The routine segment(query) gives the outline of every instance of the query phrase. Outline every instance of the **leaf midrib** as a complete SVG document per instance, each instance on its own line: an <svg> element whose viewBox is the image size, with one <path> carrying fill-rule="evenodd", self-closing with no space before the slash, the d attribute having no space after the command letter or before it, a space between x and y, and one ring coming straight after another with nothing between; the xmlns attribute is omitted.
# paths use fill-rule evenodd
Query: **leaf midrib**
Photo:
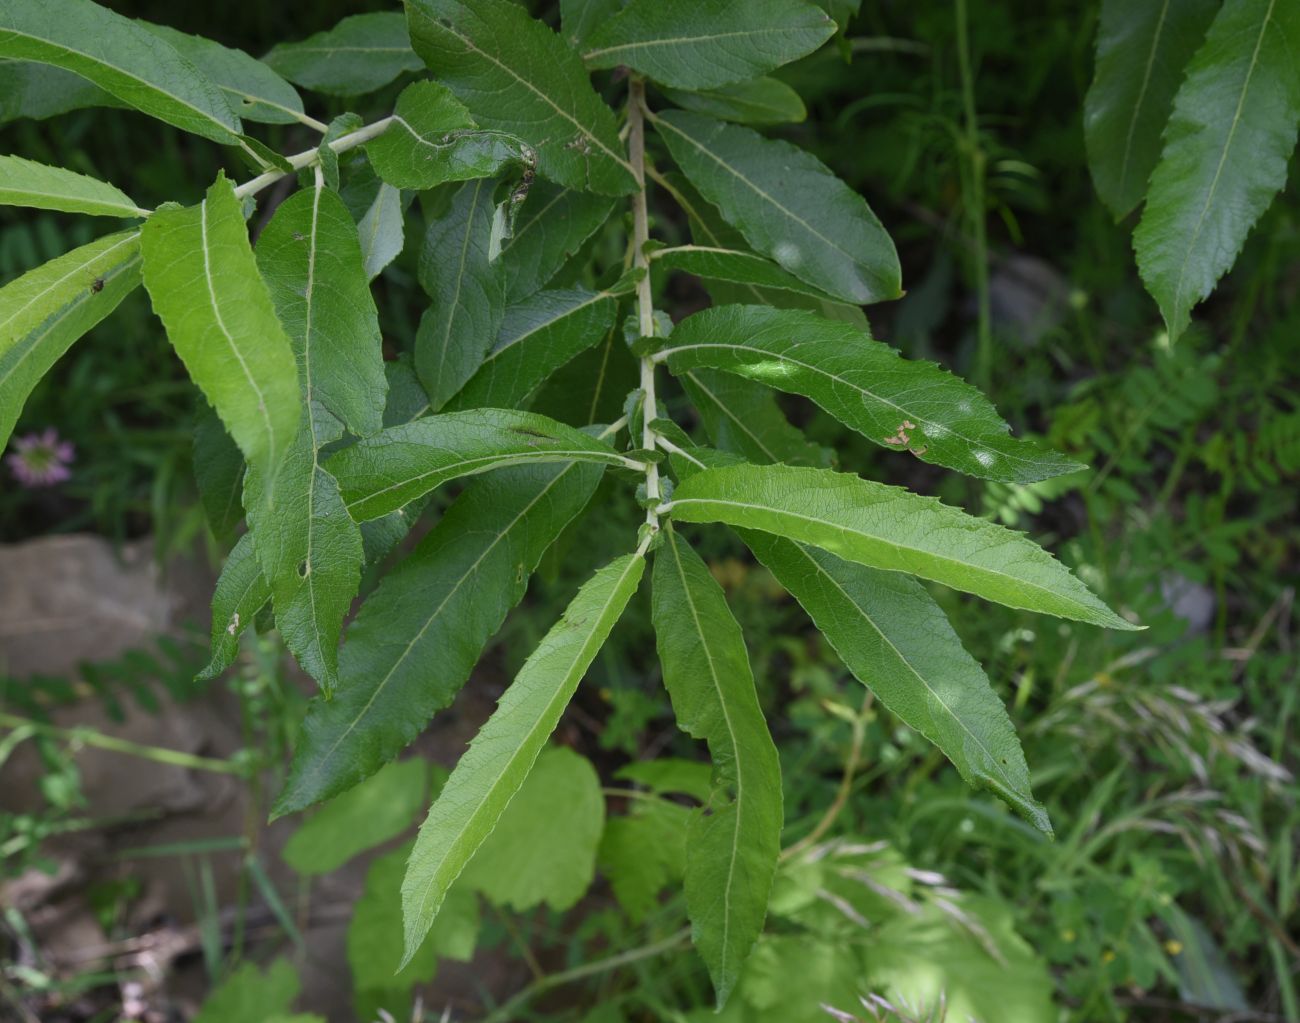
<svg viewBox="0 0 1300 1023"><path fill-rule="evenodd" d="M752 37L774 35L782 36L799 31L812 31L813 26L784 26L705 34L693 36L666 37L628 42L591 50L582 55L585 62L613 53L631 50L647 49L660 46L709 44L723 39ZM748 61L743 55L741 59Z"/></svg>

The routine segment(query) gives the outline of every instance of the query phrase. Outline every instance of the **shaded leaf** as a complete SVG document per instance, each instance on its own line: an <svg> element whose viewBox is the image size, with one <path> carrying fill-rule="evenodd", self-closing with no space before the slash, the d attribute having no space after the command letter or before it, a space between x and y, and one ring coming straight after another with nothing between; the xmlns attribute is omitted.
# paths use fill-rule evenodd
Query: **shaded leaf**
<svg viewBox="0 0 1300 1023"><path fill-rule="evenodd" d="M653 265L666 269L683 271L702 278L762 288L773 288L796 293L820 301L828 300L825 293L788 273L777 264L763 257L748 252L707 246L683 246L678 248L664 249L653 254Z"/></svg>
<svg viewBox="0 0 1300 1023"><path fill-rule="evenodd" d="M687 830L692 811L684 806L664 800L638 800L632 801L627 814L610 819L605 826L598 854L598 862L601 872L608 877L616 899L633 924L642 924L657 905L660 892L669 885L680 882L685 872Z"/></svg>
<svg viewBox="0 0 1300 1023"><path fill-rule="evenodd" d="M78 75L61 67L30 61L0 59L0 124L20 118L44 119L77 109L88 107L125 107L129 105Z"/></svg>
<svg viewBox="0 0 1300 1023"><path fill-rule="evenodd" d="M262 573L253 544L252 535L246 533L241 537L227 557L216 585L212 601L211 656L208 664L195 678L200 681L210 680L219 676L233 663L238 653L240 635L254 620L259 611L271 601L271 590Z"/></svg>
<svg viewBox="0 0 1300 1023"><path fill-rule="evenodd" d="M665 97L679 107L722 120L743 124L762 125L803 122L806 117L806 107L796 91L780 80L767 76L700 91L690 91L668 88L664 89Z"/></svg>
<svg viewBox="0 0 1300 1023"><path fill-rule="evenodd" d="M404 246L404 222L401 191L386 183L381 183L374 200L358 224L365 271L368 280L372 280L401 253Z"/></svg>
<svg viewBox="0 0 1300 1023"><path fill-rule="evenodd" d="M261 59L264 63L297 85L330 95L353 96L375 91L407 71L420 70L421 62L411 48L404 17L396 11L345 16L334 28L313 35L299 42L278 44Z"/></svg>
<svg viewBox="0 0 1300 1023"><path fill-rule="evenodd" d="M194 432L193 451L193 466L202 504L211 530L218 539L223 540L231 536L243 517L242 494L245 466L242 454L212 409L204 401L200 407Z"/></svg>
<svg viewBox="0 0 1300 1023"><path fill-rule="evenodd" d="M192 1023L264 1023L288 1012L299 991L299 982L296 971L287 961L278 958L263 972L255 963L246 963L239 967L211 993L195 1017Z"/></svg>
<svg viewBox="0 0 1300 1023"><path fill-rule="evenodd" d="M709 369L683 371L680 380L710 438L720 448L744 455L748 461L820 466L827 464L827 453L786 420L771 389L752 380Z"/></svg>
<svg viewBox="0 0 1300 1023"><path fill-rule="evenodd" d="M518 303L543 287L565 263L609 218L615 207L615 199L559 187L543 181L532 185L515 221L513 232L499 258L507 304Z"/></svg>

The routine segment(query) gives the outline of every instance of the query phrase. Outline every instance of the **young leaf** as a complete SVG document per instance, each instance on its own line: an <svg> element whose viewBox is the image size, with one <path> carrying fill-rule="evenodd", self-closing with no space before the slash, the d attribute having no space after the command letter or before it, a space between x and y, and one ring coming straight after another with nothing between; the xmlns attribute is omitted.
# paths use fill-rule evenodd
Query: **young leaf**
<svg viewBox="0 0 1300 1023"><path fill-rule="evenodd" d="M148 212L138 206L124 193L112 185L66 169L48 166L14 156L0 156L0 205L19 206L93 215L129 218L147 216Z"/></svg>
<svg viewBox="0 0 1300 1023"><path fill-rule="evenodd" d="M401 191L386 183L381 183L375 198L358 225L367 280L372 280L401 253L404 246L404 222Z"/></svg>
<svg viewBox="0 0 1300 1023"><path fill-rule="evenodd" d="M742 454L750 461L762 463L780 462L787 464L821 466L828 462L825 452L806 438L801 431L789 423L769 388L751 380L708 369L684 371L679 378L709 436L718 447Z"/></svg>
<svg viewBox="0 0 1300 1023"><path fill-rule="evenodd" d="M137 21L140 26L166 42L216 84L226 97L229 104L242 120L271 124L301 123L305 118L302 100L294 88L266 65L241 50L230 48L202 36L192 35L161 25Z"/></svg>
<svg viewBox="0 0 1300 1023"><path fill-rule="evenodd" d="M718 584L703 561L670 526L654 558L652 615L663 675L680 729L707 742L714 764L715 789L707 810L693 814L688 834L685 891L694 942L709 969L719 1009L725 1004L762 927L779 853L783 817L780 763L759 705L743 637Z"/></svg>
<svg viewBox="0 0 1300 1023"><path fill-rule="evenodd" d="M256 555L251 534L245 533L228 555L215 589L212 601L211 656L208 664L195 678L199 681L211 680L223 673L234 661L238 653L239 637L258 613L271 599L271 590L262 573Z"/></svg>
<svg viewBox="0 0 1300 1023"><path fill-rule="evenodd" d="M766 139L752 130L684 111L667 111L653 118L657 130L686 177L759 252L769 256L793 275L842 300L860 305L901 296L901 272L893 242L866 203L815 157L783 141Z"/></svg>
<svg viewBox="0 0 1300 1023"><path fill-rule="evenodd" d="M1161 159L1152 175L1145 209L1133 240L1144 284L1160 306L1171 340L1178 337L1190 321L1190 309L1209 294L1218 280L1232 266L1251 228L1284 184L1300 121L1300 65L1293 50L1300 35L1300 5L1277 0L1228 0L1214 19L1205 42L1192 60L1174 102Z"/></svg>
<svg viewBox="0 0 1300 1023"><path fill-rule="evenodd" d="M807 115L805 105L797 92L780 80L768 77L761 77L746 81L736 82L719 88L694 92L668 88L663 89L665 97L679 107L725 121L754 125L763 125L804 122Z"/></svg>
<svg viewBox="0 0 1300 1023"><path fill-rule="evenodd" d="M536 152L540 174L570 188L585 189L608 195L626 195L636 188L636 179L623 155L613 114L591 87L580 59L552 31L510 0L406 0L412 44L436 77L461 99L481 126L505 131L528 142Z"/></svg>
<svg viewBox="0 0 1300 1023"><path fill-rule="evenodd" d="M652 265L689 273L702 278L761 288L773 288L800 294L819 301L827 300L828 296L821 290L805 283L787 272L774 262L752 253L716 247L691 245L660 250L652 255Z"/></svg>
<svg viewBox="0 0 1300 1023"><path fill-rule="evenodd" d="M539 292L517 305L506 309L497 342L475 374L449 404L448 409L483 407L510 408L518 405L556 370L606 336L614 321L617 303L608 293L571 289Z"/></svg>
<svg viewBox="0 0 1300 1023"><path fill-rule="evenodd" d="M804 395L873 442L976 477L1024 484L1076 471L1080 466L1059 454L1011 436L1007 425L979 390L930 363L903 360L897 352L850 325L798 310L778 310L763 306L719 306L690 316L677 325L656 359L666 359L674 374L704 367L723 369L788 392Z"/></svg>
<svg viewBox="0 0 1300 1023"><path fill-rule="evenodd" d="M406 189L425 190L446 182L490 177L512 162L531 167L535 158L530 148L520 140L504 132L478 130L467 109L446 87L432 81L420 81L408 86L398 99L391 127L366 145L367 152L377 175L390 185Z"/></svg>
<svg viewBox="0 0 1300 1023"><path fill-rule="evenodd" d="M76 73L134 108L175 126L221 143L238 144L241 124L218 87L177 52L135 22L89 0L45 0L38 4L23 0L0 0L0 58L43 62Z"/></svg>
<svg viewBox="0 0 1300 1023"><path fill-rule="evenodd" d="M906 490L827 470L780 466L735 465L703 470L680 483L666 506L673 518L691 522L721 521L737 527L758 529L822 548L844 559L877 568L920 576L1007 606L1122 630L1138 628L1116 615L1046 551L1021 534Z"/></svg>
<svg viewBox="0 0 1300 1023"><path fill-rule="evenodd" d="M1094 78L1085 100L1084 123L1089 166L1098 195L1118 220L1140 204L1160 155L1161 137L1185 68L1220 5L1215 0L1104 0L1101 11Z"/></svg>
<svg viewBox="0 0 1300 1023"><path fill-rule="evenodd" d="M240 204L228 180L220 174L200 206L156 211L141 231L144 278L153 306L190 375L204 393L244 453L246 460L270 481L293 440L301 410L293 353L253 257Z"/></svg>
<svg viewBox="0 0 1300 1023"><path fill-rule="evenodd" d="M532 295L544 286L565 263L609 218L616 200L601 196L556 186L546 182L537 182L531 188L515 221L513 233L499 257L500 272L504 282L506 303L513 305Z"/></svg>
<svg viewBox="0 0 1300 1023"><path fill-rule="evenodd" d="M420 830L402 886L406 962L415 953L436 917L449 888L491 831L523 783L577 687L638 586L646 564L641 554L629 554L610 562L583 585L561 618L534 650L456 766Z"/></svg>
<svg viewBox="0 0 1300 1023"><path fill-rule="evenodd" d="M773 535L745 529L741 537L783 587L797 599L855 677L875 694L885 707L940 748L968 783L989 789L1001 796L1045 834L1053 833L1045 809L1032 797L1028 768L1011 720L979 664L968 654L943 613L921 584L899 573L885 572L844 561L822 551Z"/></svg>
<svg viewBox="0 0 1300 1023"><path fill-rule="evenodd" d="M799 0L718 0L704 4L695 0L632 0L591 34L586 43L584 61L592 68L627 66L663 84L686 89L708 89L756 77L814 51L837 31L834 21L816 5Z"/></svg>
<svg viewBox="0 0 1300 1023"><path fill-rule="evenodd" d="M36 268L0 289L0 448L6 446L19 413L35 385L72 344L114 310L140 282L140 231L133 230L103 237Z"/></svg>
<svg viewBox="0 0 1300 1023"><path fill-rule="evenodd" d="M318 697L310 703L285 787L274 807L275 817L296 811L348 788L390 760L422 730L434 712L449 705L509 610L523 597L530 576L546 550L589 501L603 473L600 466L573 462L555 466L517 467L477 480L457 499L411 555L386 577L367 599L348 632L340 657L340 686L331 701Z"/></svg>
<svg viewBox="0 0 1300 1023"><path fill-rule="evenodd" d="M493 192L496 183L491 180L468 181L454 192L448 212L430 223L419 264L420 281L434 302L421 319L415 343L415 368L436 412L472 377L496 338L502 318L503 288L498 267L489 258L494 215Z"/></svg>
<svg viewBox="0 0 1300 1023"><path fill-rule="evenodd" d="M519 464L578 460L626 467L627 459L602 441L562 423L528 412L494 409L473 409L424 417L405 425L389 428L330 457L325 467L338 478L349 513L358 521L380 517L452 479Z"/></svg>
<svg viewBox="0 0 1300 1023"><path fill-rule="evenodd" d="M420 70L422 61L412 52L403 16L395 11L346 16L333 28L298 42L276 45L261 61L297 85L325 94L350 97L375 91L407 71Z"/></svg>

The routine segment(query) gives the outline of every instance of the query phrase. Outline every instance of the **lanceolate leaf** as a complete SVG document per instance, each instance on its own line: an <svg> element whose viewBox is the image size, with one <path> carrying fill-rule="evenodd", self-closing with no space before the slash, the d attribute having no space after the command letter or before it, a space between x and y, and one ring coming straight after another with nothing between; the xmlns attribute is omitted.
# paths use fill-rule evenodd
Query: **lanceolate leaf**
<svg viewBox="0 0 1300 1023"><path fill-rule="evenodd" d="M223 541L231 537L244 516L242 497L245 468L243 456L216 414L206 402L202 402L198 411L193 443L193 462L195 478L209 525L215 537Z"/></svg>
<svg viewBox="0 0 1300 1023"><path fill-rule="evenodd" d="M424 727L435 712L451 703L489 640L524 593L531 574L547 548L588 502L603 472L598 465L570 463L560 465L516 467L477 480L455 502L414 552L379 584L350 627L340 655L340 685L332 700L317 697L309 706L286 785L275 805L275 816L294 812L345 790L397 755Z"/></svg>
<svg viewBox="0 0 1300 1023"><path fill-rule="evenodd" d="M578 685L634 593L644 571L644 558L637 553L618 558L597 572L577 593L561 620L548 632L499 701L498 706L457 764L419 832L402 887L406 959L417 950L428 931L452 883L487 836L527 776Z"/></svg>
<svg viewBox="0 0 1300 1023"><path fill-rule="evenodd" d="M271 600L271 590L262 573L256 555L251 534L246 533L239 540L228 556L217 583L212 602L211 655L209 663L196 677L201 681L216 678L232 664L238 652L239 636L252 623L256 614Z"/></svg>
<svg viewBox="0 0 1300 1023"><path fill-rule="evenodd" d="M0 289L0 447L5 446L24 403L39 380L74 342L107 316L140 281L140 231L134 230L101 238L34 269Z"/></svg>
<svg viewBox="0 0 1300 1023"><path fill-rule="evenodd" d="M798 600L850 670L893 714L939 747L969 783L990 789L1004 798L1040 830L1052 834L1046 811L1031 795L1028 767L1010 719L979 664L967 653L943 613L921 584L899 573L879 571L839 559L823 551L770 534L745 529L741 537L782 586Z"/></svg>
<svg viewBox="0 0 1300 1023"><path fill-rule="evenodd" d="M493 193L495 183L490 180L468 181L454 193L449 210L430 224L420 261L420 280L434 302L421 320L415 344L415 367L435 412L470 379L496 339L502 316L503 288L498 267L490 259L490 245L494 215Z"/></svg>
<svg viewBox="0 0 1300 1023"><path fill-rule="evenodd" d="M63 168L47 166L15 156L0 156L0 205L20 206L84 214L130 218L146 216L148 211L141 209L124 193L114 186Z"/></svg>
<svg viewBox="0 0 1300 1023"><path fill-rule="evenodd" d="M44 119L73 110L91 106L122 107L127 105L84 78L60 67L31 61L0 59L0 123L22 118Z"/></svg>
<svg viewBox="0 0 1300 1023"><path fill-rule="evenodd" d="M688 835L685 892L694 941L710 972L719 1007L726 1002L762 926L779 853L783 814L780 764L759 705L743 637L720 588L701 559L670 526L655 556L653 579L653 619L663 675L680 728L707 743L715 766L715 789L707 810L693 815Z"/></svg>
<svg viewBox="0 0 1300 1023"><path fill-rule="evenodd" d="M753 130L684 111L667 111L653 118L657 130L686 177L758 251L771 257L793 275L847 302L862 304L897 298L901 295L901 273L894 244L866 203L815 157L785 142L765 139Z"/></svg>
<svg viewBox="0 0 1300 1023"><path fill-rule="evenodd" d="M836 32L835 22L820 8L803 0L632 0L617 14L603 23L587 40L583 59L592 68L627 66L665 85L689 89L705 89L753 78L812 52Z"/></svg>
<svg viewBox="0 0 1300 1023"><path fill-rule="evenodd" d="M780 466L736 465L705 470L680 483L667 507L674 519L693 522L721 521L737 527L758 529L822 548L844 559L877 568L916 575L1013 607L1123 630L1136 628L1110 610L1050 554L1020 534L909 491L826 470Z"/></svg>
<svg viewBox="0 0 1300 1023"><path fill-rule="evenodd" d="M518 464L577 460L624 466L628 460L603 442L580 431L540 415L512 410L476 409L425 417L405 425L390 428L331 457L325 465L338 479L350 514L358 521L374 518L394 510L451 479Z"/></svg>
<svg viewBox="0 0 1300 1023"><path fill-rule="evenodd" d="M381 183L376 197L358 225L367 280L372 280L401 253L404 243L404 222L401 191L385 183Z"/></svg>
<svg viewBox="0 0 1300 1023"><path fill-rule="evenodd" d="M319 33L299 42L278 45L262 58L263 62L291 81L318 92L342 96L362 95L386 85L405 71L419 70L422 63L411 49L404 18L396 11L347 16L332 29Z"/></svg>
<svg viewBox="0 0 1300 1023"><path fill-rule="evenodd" d="M1285 183L1287 163L1295 147L1300 116L1300 64L1294 51L1300 35L1300 5L1282 0L1228 0L1215 18L1204 44L1190 63L1166 130L1164 151L1151 179L1146 206L1134 240L1139 268L1149 291L1156 298L1172 339L1186 329L1192 308L1210 293L1218 279L1232 266L1251 228Z"/></svg>
<svg viewBox="0 0 1300 1023"><path fill-rule="evenodd" d="M613 324L617 303L608 293L573 289L540 292L505 311L498 341L475 374L447 407L454 409L481 407L514 408L556 370L604 338Z"/></svg>
<svg viewBox="0 0 1300 1023"><path fill-rule="evenodd" d="M824 292L801 281L772 261L752 253L722 248L693 245L661 250L653 254L653 265L667 269L680 270L703 278L762 288L773 288L804 295L817 300L824 300L828 298Z"/></svg>
<svg viewBox="0 0 1300 1023"><path fill-rule="evenodd" d="M230 184L222 174L209 190L203 203L192 208L160 210L152 215L141 232L145 282L154 306L186 368L222 419L250 463L269 479L291 444L298 425L300 405L294 356L252 255L241 207Z"/></svg>
<svg viewBox="0 0 1300 1023"><path fill-rule="evenodd" d="M511 133L529 143L537 153L539 172L564 186L615 196L632 192L637 183L622 151L613 114L591 87L579 57L557 35L510 0L406 0L412 44L440 82L444 83L464 102L481 126Z"/></svg>
<svg viewBox="0 0 1300 1023"><path fill-rule="evenodd" d="M930 363L903 360L894 350L852 326L798 310L780 310L755 305L714 307L679 322L657 358L666 360L675 374L703 367L724 369L777 388L809 397L833 415L874 442L977 477L1020 483L1031 482L1071 472L1081 467L1059 454L1011 437L1007 425L977 389Z"/></svg>
<svg viewBox="0 0 1300 1023"><path fill-rule="evenodd" d="M807 114L804 104L797 92L780 80L768 76L746 81L738 82L715 89L699 91L688 91L668 88L664 90L665 96L679 107L722 120L745 124L760 125L803 122Z"/></svg>
<svg viewBox="0 0 1300 1023"><path fill-rule="evenodd" d="M139 110L175 126L221 143L238 144L241 124L218 87L177 52L141 26L90 0L44 0L40 4L24 0L0 0L0 58L37 61L60 67L77 74Z"/></svg>
<svg viewBox="0 0 1300 1023"><path fill-rule="evenodd" d="M1141 203L1150 176L1160 156L1161 137L1186 66L1220 5L1216 0L1106 0L1102 3L1094 78L1086 98L1084 116L1089 165L1098 194L1118 219Z"/></svg>
<svg viewBox="0 0 1300 1023"><path fill-rule="evenodd" d="M609 218L616 200L601 196L556 186L546 182L537 182L532 187L515 221L513 233L499 258L507 303L515 304L530 296L544 286L565 263Z"/></svg>
<svg viewBox="0 0 1300 1023"><path fill-rule="evenodd" d="M751 380L708 369L698 369L683 372L680 379L713 443L723 449L744 455L750 461L765 463L777 462L800 465L825 465L826 456L822 449L808 440L798 429L789 423L769 388Z"/></svg>
<svg viewBox="0 0 1300 1023"><path fill-rule="evenodd" d="M446 87L432 81L419 81L406 88L399 98L394 114L393 125L366 146L376 173L387 183L400 188L425 190L446 182L489 177L511 162L531 166L536 159L529 145L502 131L479 130L466 108Z"/></svg>

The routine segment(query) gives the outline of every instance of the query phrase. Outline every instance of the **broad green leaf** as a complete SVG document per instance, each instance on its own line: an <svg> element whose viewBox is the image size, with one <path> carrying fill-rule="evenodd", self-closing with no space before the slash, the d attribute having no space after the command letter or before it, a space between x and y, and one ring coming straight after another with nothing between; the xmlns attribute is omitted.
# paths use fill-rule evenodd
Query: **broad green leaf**
<svg viewBox="0 0 1300 1023"><path fill-rule="evenodd" d="M539 292L520 303L505 310L497 342L474 375L447 407L454 409L481 407L511 408L518 405L556 370L606 336L614 321L618 302L607 293L572 289Z"/></svg>
<svg viewBox="0 0 1300 1023"><path fill-rule="evenodd" d="M720 306L692 315L678 324L658 355L675 374L706 367L726 370L781 390L804 395L873 442L976 477L1019 483L1033 482L1075 471L1081 467L1058 453L1010 436L1009 427L979 390L931 363L902 359L896 351L853 326L799 310L778 310L763 306Z"/></svg>
<svg viewBox="0 0 1300 1023"><path fill-rule="evenodd" d="M624 4L624 0L559 0L562 35L566 42L575 49L580 50L586 39L604 22L618 13Z"/></svg>
<svg viewBox="0 0 1300 1023"><path fill-rule="evenodd" d="M526 199L515 220L513 233L499 257L500 270L504 283L506 301L511 304L518 303L544 287L551 278L609 218L615 206L615 200L605 197L553 185L547 182L537 182L530 189Z"/></svg>
<svg viewBox="0 0 1300 1023"><path fill-rule="evenodd" d="M478 891L495 905L523 913L544 903L557 911L571 908L587 892L594 875L596 856L604 825L605 811L599 776L589 761L566 747L544 749L516 796L501 815L495 827L466 866L458 884Z"/></svg>
<svg viewBox="0 0 1300 1023"><path fill-rule="evenodd" d="M421 319L415 342L415 368L436 412L473 376L498 335L503 309L503 287L498 267L489 259L495 209L493 201L494 180L467 181L454 192L448 211L430 223L419 262L420 281L434 303Z"/></svg>
<svg viewBox="0 0 1300 1023"><path fill-rule="evenodd" d="M401 253L404 246L404 222L401 191L385 183L381 183L376 197L360 221L358 227L367 279L372 280Z"/></svg>
<svg viewBox="0 0 1300 1023"><path fill-rule="evenodd" d="M477 480L457 499L411 555L387 576L366 600L350 628L340 655L340 685L332 700L316 697L309 706L286 785L274 808L275 817L296 811L348 788L390 760L423 729L434 712L449 705L508 612L523 596L530 576L547 548L588 503L603 472L598 465L570 463L562 465L513 468Z"/></svg>
<svg viewBox="0 0 1300 1023"><path fill-rule="evenodd" d="M338 479L349 513L358 521L375 518L396 509L452 479L514 465L543 462L580 461L626 466L628 460L603 442L567 425L529 412L494 409L473 409L425 417L384 431L332 456L325 466Z"/></svg>
<svg viewBox="0 0 1300 1023"><path fill-rule="evenodd" d="M293 353L254 260L241 207L228 180L221 174L198 207L157 210L140 232L145 286L172 342L190 374L224 422L250 464L270 479L292 442L298 426L300 405Z"/></svg>
<svg viewBox="0 0 1300 1023"><path fill-rule="evenodd" d="M365 781L333 799L305 821L290 837L282 852L285 862L301 875L329 874L357 855L382 844L399 835L409 827L425 803L429 770L425 760L413 758L387 765Z"/></svg>
<svg viewBox="0 0 1300 1023"><path fill-rule="evenodd" d="M89 0L0 0L0 58L43 62L75 73L135 108L168 123L220 143L237 144L242 130L239 119L218 87L176 51L137 23Z"/></svg>
<svg viewBox="0 0 1300 1023"><path fill-rule="evenodd" d="M294 83L317 92L341 96L355 96L375 91L405 72L419 70L422 64L411 48L404 18L396 11L345 16L333 29L317 33L299 42L276 45L261 61Z"/></svg>
<svg viewBox="0 0 1300 1023"><path fill-rule="evenodd" d="M622 150L613 113L592 89L581 60L555 33L510 0L406 0L411 42L435 76L464 102L481 127L505 131L522 139L534 148L540 173L562 185L613 196L633 192L637 182Z"/></svg>
<svg viewBox="0 0 1300 1023"><path fill-rule="evenodd" d="M122 218L135 218L149 215L147 211L139 207L124 193L112 185L64 168L48 166L14 156L0 156L0 204Z"/></svg>
<svg viewBox="0 0 1300 1023"><path fill-rule="evenodd" d="M632 0L586 39L584 61L592 68L627 66L663 84L686 89L708 89L757 77L814 51L837 31L834 21L816 5L799 0Z"/></svg>
<svg viewBox="0 0 1300 1023"><path fill-rule="evenodd" d="M86 107L123 107L127 105L84 78L60 67L31 61L0 59L0 124L21 118L43 119Z"/></svg>
<svg viewBox="0 0 1300 1023"><path fill-rule="evenodd" d="M807 111L799 94L787 84L775 78L761 77L746 81L737 82L714 89L693 92L668 88L663 90L666 98L679 107L722 120L741 124L762 125L804 122Z"/></svg>
<svg viewBox="0 0 1300 1023"><path fill-rule="evenodd" d="M140 283L140 233L138 229L103 237L34 269L0 289L0 448L5 446L24 403L39 380L75 342L110 313Z"/></svg>
<svg viewBox="0 0 1300 1023"><path fill-rule="evenodd" d="M686 177L758 251L770 257L795 276L846 302L864 304L901 297L901 272L893 243L866 202L813 156L783 141L766 139L752 130L685 111L668 111L653 118L656 129Z"/></svg>
<svg viewBox="0 0 1300 1023"><path fill-rule="evenodd" d="M760 707L744 641L721 588L706 565L675 530L667 526L654 562L652 615L663 676L680 729L707 742L714 764L714 790L707 813L700 809L692 818L688 833L685 890L694 943L707 965L720 1009L725 1003L762 928L779 853L783 817L780 763Z"/></svg>
<svg viewBox="0 0 1300 1023"><path fill-rule="evenodd" d="M692 811L685 806L666 800L635 799L630 803L627 814L611 818L606 824L598 854L598 867L608 879L616 899L633 924L642 924L657 905L659 893L670 884L680 883L685 871L687 833Z"/></svg>
<svg viewBox="0 0 1300 1023"><path fill-rule="evenodd" d="M1021 534L903 489L828 470L780 466L734 465L705 470L681 482L666 507L675 519L692 522L720 521L734 526L762 530L815 546L855 563L929 579L1007 606L1124 630L1139 628L1116 615L1046 551Z"/></svg>
<svg viewBox="0 0 1300 1023"><path fill-rule="evenodd" d="M407 87L398 99L391 127L365 146L374 170L383 181L398 188L425 190L450 181L461 181L490 177L512 162L530 167L535 160L532 151L524 142L504 132L478 129L467 109L445 86L429 81L419 81Z"/></svg>
<svg viewBox="0 0 1300 1023"><path fill-rule="evenodd" d="M212 533L220 541L230 538L244 516L242 496L245 467L243 456L213 410L204 402L200 406L194 432L193 447L193 469L202 504Z"/></svg>
<svg viewBox="0 0 1300 1023"><path fill-rule="evenodd" d="M616 778L635 782L646 787L656 794L685 794L702 803L708 799L713 787L713 768L710 763L673 757L663 757L652 760L637 761L624 765L615 774Z"/></svg>
<svg viewBox="0 0 1300 1023"><path fill-rule="evenodd" d="M234 661L238 653L240 635L253 621L258 612L271 601L271 589L263 575L254 548L252 534L246 533L241 537L227 557L217 582L212 600L211 655L208 665L195 677L200 681L214 679L223 673Z"/></svg>
<svg viewBox="0 0 1300 1023"><path fill-rule="evenodd" d="M1103 0L1097 38L1097 55L1093 81L1085 100L1084 123L1089 166L1098 194L1118 220L1140 204L1160 155L1162 133L1188 61L1199 46L1219 5L1218 0Z"/></svg>
<svg viewBox="0 0 1300 1023"><path fill-rule="evenodd" d="M783 270L779 265L761 256L748 252L722 248L692 245L660 250L652 255L654 266L689 273L702 278L761 288L772 288L796 293L820 301L827 300L828 296L821 290L811 286Z"/></svg>
<svg viewBox="0 0 1300 1023"><path fill-rule="evenodd" d="M1045 834L1053 833L1045 809L1032 797L1028 767L1010 719L979 664L965 650L941 609L918 582L904 575L845 562L825 552L770 534L746 530L741 537L779 583L797 599L852 673L898 718L938 746L968 783L997 792Z"/></svg>
<svg viewBox="0 0 1300 1023"><path fill-rule="evenodd" d="M166 42L216 84L226 97L230 106L242 120L272 124L298 123L304 119L303 102L294 88L266 65L241 50L230 48L202 36L192 35L161 25L137 22L140 26Z"/></svg>
<svg viewBox="0 0 1300 1023"><path fill-rule="evenodd" d="M1228 0L1216 16L1205 41L1192 60L1174 102L1161 158L1152 175L1142 219L1133 236L1138 265L1147 288L1159 305L1172 340L1178 337L1190 322L1190 310L1210 293L1220 277L1232 266L1251 228L1285 183L1288 160L1295 148L1300 117L1300 64L1294 53L1300 36L1300 5L1282 0Z"/></svg>
<svg viewBox="0 0 1300 1023"><path fill-rule="evenodd" d="M680 380L710 438L718 447L744 455L749 461L821 466L827 463L826 451L806 438L801 431L789 423L769 388L752 380L709 369L682 371Z"/></svg>
<svg viewBox="0 0 1300 1023"><path fill-rule="evenodd" d="M298 993L300 985L296 971L287 961L278 958L263 973L255 963L246 962L222 982L207 999L193 1019L193 1023L266 1023L273 1018L287 1013Z"/></svg>
<svg viewBox="0 0 1300 1023"><path fill-rule="evenodd" d="M534 650L456 766L420 830L402 887L405 940L404 964L416 952L433 923L452 884L492 830L524 782L577 687L638 586L646 564L641 554L629 554L611 561L582 586L561 618Z"/></svg>

